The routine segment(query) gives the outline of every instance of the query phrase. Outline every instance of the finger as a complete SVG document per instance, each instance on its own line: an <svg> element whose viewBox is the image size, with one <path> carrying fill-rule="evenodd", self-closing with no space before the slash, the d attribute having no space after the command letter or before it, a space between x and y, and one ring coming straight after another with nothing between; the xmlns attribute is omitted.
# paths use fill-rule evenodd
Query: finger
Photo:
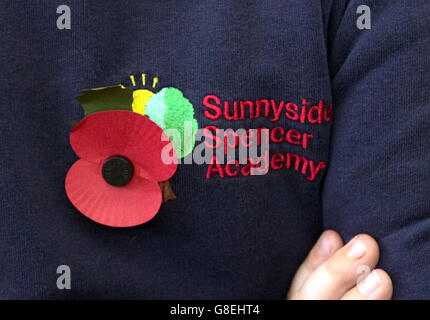
<svg viewBox="0 0 430 320"><path fill-rule="evenodd" d="M377 243L372 237L363 234L355 237L346 245L337 251L334 255L315 270L302 287L297 294L297 299L340 299L350 289L355 285L360 274L358 271L365 266L371 270L376 266L379 258L379 249Z"/></svg>
<svg viewBox="0 0 430 320"><path fill-rule="evenodd" d="M343 300L390 300L393 292L393 288L391 279L388 274L384 271L380 269L375 269L355 287L346 293L342 299Z"/></svg>
<svg viewBox="0 0 430 320"><path fill-rule="evenodd" d="M339 249L343 246L343 241L340 235L336 232L332 230L328 230L323 232L319 239L309 253L307 257L301 265L297 271L292 281L288 295L287 299L288 298L294 295L303 285L312 273L316 269L323 263L327 260Z"/></svg>

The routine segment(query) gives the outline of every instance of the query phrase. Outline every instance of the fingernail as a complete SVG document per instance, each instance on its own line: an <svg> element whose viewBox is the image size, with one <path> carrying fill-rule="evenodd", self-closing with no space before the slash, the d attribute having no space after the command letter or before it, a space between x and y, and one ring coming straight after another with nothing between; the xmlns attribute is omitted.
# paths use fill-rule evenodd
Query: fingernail
<svg viewBox="0 0 430 320"><path fill-rule="evenodd" d="M361 237L358 237L354 239L352 244L350 246L347 253L348 257L353 260L357 260L364 256L367 251L367 249L364 243L360 238Z"/></svg>
<svg viewBox="0 0 430 320"><path fill-rule="evenodd" d="M320 255L324 257L329 256L332 250L332 245L330 240L328 236L327 235L323 235L319 242L318 249Z"/></svg>
<svg viewBox="0 0 430 320"><path fill-rule="evenodd" d="M380 281L378 275L373 271L363 280L357 285L359 292L365 295L369 295L376 291L380 285Z"/></svg>

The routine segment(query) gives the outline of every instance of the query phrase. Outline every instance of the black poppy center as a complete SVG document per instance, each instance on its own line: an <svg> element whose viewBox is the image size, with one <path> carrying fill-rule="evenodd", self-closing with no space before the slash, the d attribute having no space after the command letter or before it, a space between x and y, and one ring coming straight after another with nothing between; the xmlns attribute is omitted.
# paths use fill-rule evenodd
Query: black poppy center
<svg viewBox="0 0 430 320"><path fill-rule="evenodd" d="M112 156L105 161L102 168L102 175L105 181L109 184L113 186L123 186L129 183L129 182L133 176L133 171L134 171L132 163L126 158L121 156Z"/></svg>

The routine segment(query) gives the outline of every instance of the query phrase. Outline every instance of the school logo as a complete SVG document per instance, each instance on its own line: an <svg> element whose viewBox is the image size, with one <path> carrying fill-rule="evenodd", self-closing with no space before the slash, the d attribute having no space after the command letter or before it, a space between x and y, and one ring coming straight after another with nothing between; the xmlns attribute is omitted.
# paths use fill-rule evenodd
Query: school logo
<svg viewBox="0 0 430 320"><path fill-rule="evenodd" d="M66 192L72 204L83 214L94 221L108 226L119 227L135 226L151 220L158 212L162 204L177 198L169 180L175 173L179 163L192 163L208 166L203 177L209 183L214 179L238 178L265 175L273 171L293 173L310 183L322 176L326 168L326 162L309 156L309 150L318 147L319 132L328 130L332 122L333 106L320 99L313 101L304 98L298 101L283 99L264 98L249 100L223 100L219 95L207 94L202 97L200 119L203 123L201 130L196 119L194 106L179 88L160 86L159 78L142 74L130 76L128 85L121 84L105 87L83 90L76 98L83 108L85 117L80 121L75 123L70 135L70 143L79 160L68 170L65 183ZM224 128L230 124L237 129ZM251 127L257 120L259 127Z"/></svg>

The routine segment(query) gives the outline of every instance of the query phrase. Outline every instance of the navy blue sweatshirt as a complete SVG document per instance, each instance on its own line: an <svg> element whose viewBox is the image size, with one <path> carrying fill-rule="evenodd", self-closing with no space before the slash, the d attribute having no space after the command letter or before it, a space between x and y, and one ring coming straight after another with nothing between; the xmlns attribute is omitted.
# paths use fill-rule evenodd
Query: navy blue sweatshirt
<svg viewBox="0 0 430 320"><path fill-rule="evenodd" d="M64 1L71 11L71 28L59 30L56 23L58 1L9 1L0 4L1 35L0 198L0 298L96 298L283 299L295 272L322 231L327 228L334 228L347 240L358 233L367 233L376 238L381 247L380 265L393 277L395 299L430 298L428 275L430 271L430 57L430 3L426 0L338 0L208 1ZM70 121L83 119L82 108L74 98L83 89L121 84L133 88L129 75L158 77L160 87L178 87L193 105L199 128L268 129L270 148L267 175L251 175L241 166L181 164L170 181L177 198L164 204L152 221L132 228L114 228L98 224L82 215L67 198L64 188L65 175L77 158L69 143ZM364 4L371 9L371 29L358 29L357 7ZM60 264L71 269L71 289L59 290L56 284Z"/></svg>

